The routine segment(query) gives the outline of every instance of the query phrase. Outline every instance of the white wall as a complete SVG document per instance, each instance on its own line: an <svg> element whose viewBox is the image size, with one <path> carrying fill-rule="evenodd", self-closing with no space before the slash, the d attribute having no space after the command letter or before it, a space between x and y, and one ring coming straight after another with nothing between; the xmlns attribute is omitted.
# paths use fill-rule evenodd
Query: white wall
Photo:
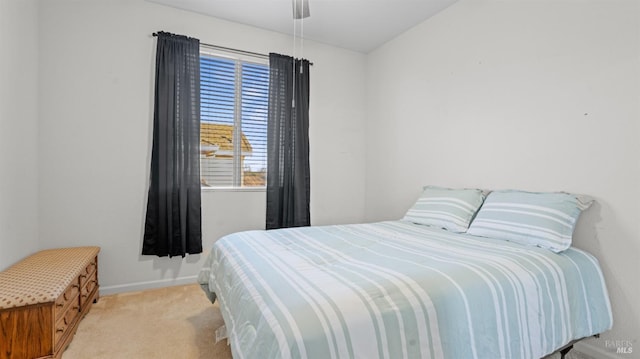
<svg viewBox="0 0 640 359"><path fill-rule="evenodd" d="M640 313L640 264L640 201L640 1L492 1L463 0L371 53L367 59L366 220L399 218L414 201L422 185L431 184L455 187L512 188L539 191L568 191L593 195L598 202L580 221L575 244L595 254L601 262L613 304L615 327L598 341L590 341L590 349L599 351L597 358L616 349L605 347L604 339L635 340L633 354L624 357L639 357Z"/></svg>
<svg viewBox="0 0 640 359"><path fill-rule="evenodd" d="M169 259L140 255L145 213L151 142L155 39L150 34L162 30L199 38L202 42L263 53L273 52L292 53L291 37L137 0L93 0L87 1L57 0L40 2L39 22L40 50L39 64L41 89L40 110L40 233L42 248L95 244L101 247L100 277L103 293L164 285L194 280L204 258L200 255ZM313 224L363 221L364 217L364 55L307 41L304 47L304 56L312 61L310 127L312 182L311 212ZM264 228L265 192L230 192L208 191L202 194L204 247L207 251L213 242L222 235L239 230Z"/></svg>
<svg viewBox="0 0 640 359"><path fill-rule="evenodd" d="M37 60L38 56L37 25L37 4L35 0L0 0L0 102L0 271L38 249L37 185L38 113Z"/></svg>

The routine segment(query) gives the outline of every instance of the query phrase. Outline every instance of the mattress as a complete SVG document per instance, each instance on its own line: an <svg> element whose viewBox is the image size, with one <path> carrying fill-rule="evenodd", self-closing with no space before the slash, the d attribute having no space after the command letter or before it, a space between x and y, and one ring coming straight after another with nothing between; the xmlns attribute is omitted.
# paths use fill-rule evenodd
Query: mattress
<svg viewBox="0 0 640 359"><path fill-rule="evenodd" d="M402 221L390 221L367 224L324 226L235 233L219 239L208 255L198 277L199 282L212 300L218 299L234 358L539 358L555 351L571 341L606 331L612 327L611 308L602 272L595 257L574 247L560 253L500 240L455 233Z"/></svg>

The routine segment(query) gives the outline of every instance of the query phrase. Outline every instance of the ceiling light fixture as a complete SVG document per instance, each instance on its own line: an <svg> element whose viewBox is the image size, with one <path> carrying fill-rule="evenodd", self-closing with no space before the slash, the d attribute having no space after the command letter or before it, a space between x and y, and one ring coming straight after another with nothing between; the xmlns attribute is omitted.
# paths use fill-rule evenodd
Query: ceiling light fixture
<svg viewBox="0 0 640 359"><path fill-rule="evenodd" d="M300 55L302 55L304 46L304 19L310 17L309 0L292 0L293 18L293 57L296 58L296 38L300 37L299 38L300 42ZM300 29L300 33L298 37L297 31L297 23Z"/></svg>
<svg viewBox="0 0 640 359"><path fill-rule="evenodd" d="M293 8L293 18L296 19L302 19L306 18L310 16L309 4L308 0L292 0Z"/></svg>
<svg viewBox="0 0 640 359"><path fill-rule="evenodd" d="M296 68L296 64L298 61L296 59L296 23L299 19L300 27L300 57L302 58L304 51L304 19L310 16L309 4L309 0L292 0L293 16L293 54L292 58L293 62L292 71L293 69L292 84L292 90L295 95L296 75L295 76ZM292 108L295 108L295 96L292 96ZM298 67L301 75L304 67L300 66Z"/></svg>

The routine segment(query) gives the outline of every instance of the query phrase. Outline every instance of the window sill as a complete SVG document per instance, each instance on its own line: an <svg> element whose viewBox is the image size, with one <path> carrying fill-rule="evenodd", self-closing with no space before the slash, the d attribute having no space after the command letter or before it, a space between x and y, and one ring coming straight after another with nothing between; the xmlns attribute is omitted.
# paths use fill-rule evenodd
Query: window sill
<svg viewBox="0 0 640 359"><path fill-rule="evenodd" d="M201 192L266 192L266 187L201 187Z"/></svg>

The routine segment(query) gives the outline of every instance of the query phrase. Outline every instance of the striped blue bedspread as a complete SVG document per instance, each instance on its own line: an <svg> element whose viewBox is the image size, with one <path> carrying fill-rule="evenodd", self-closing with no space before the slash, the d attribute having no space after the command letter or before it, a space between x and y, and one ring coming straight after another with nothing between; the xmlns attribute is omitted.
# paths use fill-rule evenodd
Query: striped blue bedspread
<svg viewBox="0 0 640 359"><path fill-rule="evenodd" d="M594 256L573 247L559 254L543 249L498 240L453 233L400 221L380 223L241 232L223 237L216 242L197 279L213 300L217 296L227 330L234 358L497 358L541 358L573 340L603 332L612 327L611 309L601 270Z"/></svg>

